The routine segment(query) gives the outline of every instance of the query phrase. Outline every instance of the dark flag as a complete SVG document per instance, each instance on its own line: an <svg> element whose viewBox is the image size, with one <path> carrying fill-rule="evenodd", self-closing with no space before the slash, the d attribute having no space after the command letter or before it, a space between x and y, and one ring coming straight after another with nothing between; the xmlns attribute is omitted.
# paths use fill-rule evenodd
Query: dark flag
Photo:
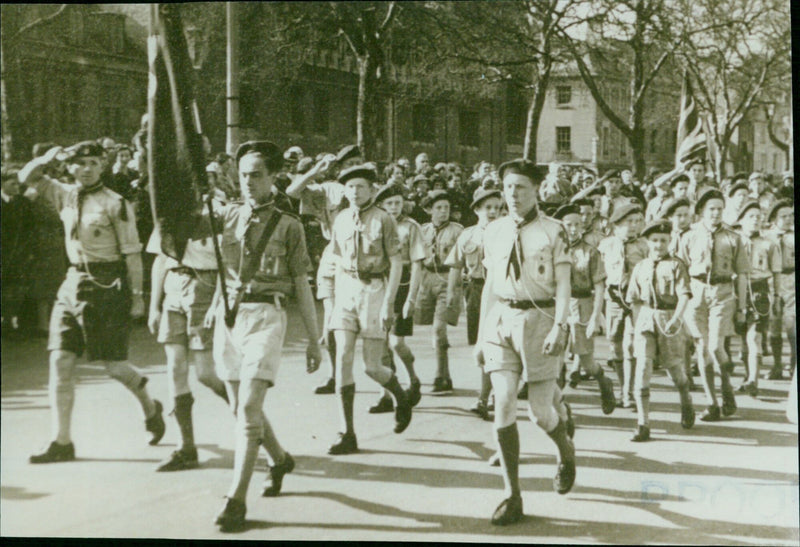
<svg viewBox="0 0 800 547"><path fill-rule="evenodd" d="M153 217L160 231L162 252L181 261L196 218L202 209L201 190L206 183L205 162L202 138L195 120L196 114L192 85L193 71L177 5L173 4L151 4L151 28L148 42L149 64L148 109L148 173Z"/></svg>
<svg viewBox="0 0 800 547"><path fill-rule="evenodd" d="M702 121L693 95L688 73L685 73L682 88L680 113L677 133L676 166L684 165L691 160L704 160L707 152L707 141Z"/></svg>

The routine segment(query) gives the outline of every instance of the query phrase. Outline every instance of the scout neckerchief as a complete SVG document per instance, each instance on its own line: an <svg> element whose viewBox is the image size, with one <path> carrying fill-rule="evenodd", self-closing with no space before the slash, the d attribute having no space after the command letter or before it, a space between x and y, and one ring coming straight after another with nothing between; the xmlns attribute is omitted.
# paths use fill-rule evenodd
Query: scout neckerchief
<svg viewBox="0 0 800 547"><path fill-rule="evenodd" d="M522 249L520 232L523 227L536 219L538 215L538 209L535 205L525 216L521 221L515 223L515 232L514 243L509 258L506 275L510 277L513 268L513 275L515 280L519 280L521 273L521 265L524 259Z"/></svg>
<svg viewBox="0 0 800 547"><path fill-rule="evenodd" d="M722 227L722 223L721 223L710 230L704 225L709 232L711 237L711 246L709 264L706 277L706 283L710 284L713 268L714 258L716 246L716 236L720 231Z"/></svg>
<svg viewBox="0 0 800 547"><path fill-rule="evenodd" d="M356 270L358 267L358 260L360 249L360 239L365 227L361 219L361 214L369 209L375 203L371 200L361 207L356 206L351 208L353 211L353 222L355 234L355 248Z"/></svg>
<svg viewBox="0 0 800 547"><path fill-rule="evenodd" d="M103 182L99 182L90 187L85 187L81 186L73 194L73 201L72 205L76 208L77 213L76 218L71 231L71 238L74 240L78 240L78 228L81 222L82 214L82 207L87 196L95 193L104 188ZM121 215L122 220L127 220L127 210L124 203L123 204L120 215Z"/></svg>
<svg viewBox="0 0 800 547"><path fill-rule="evenodd" d="M434 268L438 270L440 265L439 252L438 254L439 246L439 236L443 231L450 223L449 219L442 222L439 226L433 225L435 231L433 245L433 262Z"/></svg>

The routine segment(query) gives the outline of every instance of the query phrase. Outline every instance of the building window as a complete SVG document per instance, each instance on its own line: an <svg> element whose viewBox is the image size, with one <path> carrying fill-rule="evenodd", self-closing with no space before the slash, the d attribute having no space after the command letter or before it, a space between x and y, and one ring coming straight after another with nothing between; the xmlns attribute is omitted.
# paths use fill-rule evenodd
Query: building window
<svg viewBox="0 0 800 547"><path fill-rule="evenodd" d="M321 89L315 89L313 96L313 133L327 136L329 132L330 118L330 102L327 90Z"/></svg>
<svg viewBox="0 0 800 547"><path fill-rule="evenodd" d="M475 111L463 109L459 111L459 143L466 146L478 147L480 144L480 118L479 113Z"/></svg>
<svg viewBox="0 0 800 547"><path fill-rule="evenodd" d="M610 153L610 143L611 139L610 132L610 127L603 127L602 132L602 156L607 158Z"/></svg>
<svg viewBox="0 0 800 547"><path fill-rule="evenodd" d="M422 142L433 143L435 139L435 119L434 110L431 106L423 104L418 104L413 106L412 119L412 136L414 141Z"/></svg>
<svg viewBox="0 0 800 547"><path fill-rule="evenodd" d="M658 131L657 129L653 129L651 133L650 144L650 152L652 153L656 153L657 149L657 137Z"/></svg>
<svg viewBox="0 0 800 547"><path fill-rule="evenodd" d="M571 127L556 127L556 153L571 153Z"/></svg>
<svg viewBox="0 0 800 547"><path fill-rule="evenodd" d="M293 132L300 133L304 133L305 115L304 95L303 90L300 86L293 86L290 91L290 127Z"/></svg>
<svg viewBox="0 0 800 547"><path fill-rule="evenodd" d="M563 106L571 104L571 86L567 85L556 86L556 97L558 106Z"/></svg>

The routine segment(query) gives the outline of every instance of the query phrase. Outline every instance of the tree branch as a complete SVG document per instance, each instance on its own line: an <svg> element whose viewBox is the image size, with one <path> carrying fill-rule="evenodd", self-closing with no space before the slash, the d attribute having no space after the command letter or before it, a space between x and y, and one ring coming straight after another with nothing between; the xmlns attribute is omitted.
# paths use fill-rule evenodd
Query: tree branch
<svg viewBox="0 0 800 547"><path fill-rule="evenodd" d="M20 28L16 33L9 38L7 43L10 45L23 34L38 26L46 23L58 17L66 8L68 4L61 4L57 10L51 14L33 21Z"/></svg>

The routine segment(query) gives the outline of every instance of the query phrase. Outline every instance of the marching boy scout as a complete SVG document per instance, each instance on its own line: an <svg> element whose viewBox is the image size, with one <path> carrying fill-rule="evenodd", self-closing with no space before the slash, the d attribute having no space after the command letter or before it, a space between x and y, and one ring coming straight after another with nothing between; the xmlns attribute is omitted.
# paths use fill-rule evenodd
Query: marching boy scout
<svg viewBox="0 0 800 547"><path fill-rule="evenodd" d="M685 339L681 320L690 296L689 280L685 264L678 259L669 255L668 248L672 227L668 221L658 220L647 225L641 234L649 246L649 255L634 267L625 299L632 308L632 318L634 326L634 355L636 359L634 386L634 396L637 408L637 429L631 441L642 442L650 439L649 418L650 396L650 380L656 356L662 368L667 370L680 395L682 427L688 429L694 425L695 415L684 365L685 351Z"/></svg>
<svg viewBox="0 0 800 547"><path fill-rule="evenodd" d="M466 293L467 336L469 345L475 345L478 333L481 297L485 280L485 270L483 263L484 238L486 226L499 217L502 206L502 193L498 190L486 190L479 187L470 207L478 217L478 223L462 231L443 264L450 268L447 287L448 303L452 303L463 272L468 278ZM470 410L484 419L488 419L488 399L491 389L491 384L488 374L481 371L481 388L477 402Z"/></svg>
<svg viewBox="0 0 800 547"><path fill-rule="evenodd" d="M448 353L447 325L456 326L460 310L461 291L456 287L452 300L448 303L447 294L448 278L450 267L443 264L463 229L459 223L449 221L452 198L451 194L444 190L436 190L429 193L422 204L431 216L431 221L422 225L422 236L426 247L427 255L423 262L423 275L416 299L415 322L419 325L433 325L433 340L437 362L436 374L431 395L442 395L451 393L453 389L449 368Z"/></svg>
<svg viewBox="0 0 800 547"><path fill-rule="evenodd" d="M774 364L769 374L769 380L783 379L781 327L786 334L789 341L790 353L790 370L794 372L797 357L796 306L795 249L794 230L794 205L792 201L784 199L777 202L770 211L767 217L767 222L775 227L768 232L768 236L776 242L781 252L782 264L781 271L773 300L776 305L773 313L774 317L770 327L770 342L772 349Z"/></svg>
<svg viewBox="0 0 800 547"><path fill-rule="evenodd" d="M694 212L702 217L681 239L678 255L688 266L691 283L691 298L685 314L686 323L697 346L700 372L709 406L700 419L709 422L720 421L720 410L714 388L714 370L720 374L722 387L722 415L731 416L737 408L730 380L731 359L724 348L724 338L734 334L733 323L745 323L747 287L749 272L749 260L739 235L722 224L723 196L719 190L708 188L698 196ZM733 275L738 287L734 290Z"/></svg>
<svg viewBox="0 0 800 547"><path fill-rule="evenodd" d="M528 385L528 402L530 417L551 437L558 449L558 469L553 481L554 489L561 494L569 492L575 480L575 448L567 432L565 409L556 382L560 360L567 338L567 321L570 293L570 258L563 228L555 221L540 214L537 204L537 194L543 175L531 161L519 159L501 165L499 171L509 215L490 223L486 229L485 240L493 243L484 247L484 262L487 277L482 296L477 351L477 357L490 377L495 396L495 429L507 498L498 506L491 519L492 524L504 525L516 522L522 517L522 501L518 476L520 441L516 423L518 382L521 376Z"/></svg>
<svg viewBox="0 0 800 547"><path fill-rule="evenodd" d="M138 372L128 361L130 318L143 316L141 246L136 229L132 205L116 193L104 186L105 153L102 147L91 140L63 150L55 147L27 164L19 173L20 181L32 187L56 206L64 224L67 254L71 265L57 295L51 316L49 331L50 372L49 389L54 439L45 452L30 456L30 462L37 464L75 460L75 452L70 433L71 419L75 390L75 360L86 350L88 361L102 363L111 377L119 381L138 399L146 418L146 429L152 434L150 445L157 444L165 432L161 403L150 398L146 389L147 378ZM58 156L66 156L69 173L77 180L75 185L64 184L45 175L42 170Z"/></svg>
<svg viewBox="0 0 800 547"><path fill-rule="evenodd" d="M744 383L739 387L738 392L745 392L754 397L758 395L758 385L759 371L762 360L762 337L767 334L772 305L770 300L777 300L777 290L782 267L782 259L779 245L771 238L765 237L760 231L762 214L759 201L749 200L743 204L737 219L745 251L750 258L750 277L747 293L747 312L742 354L748 373Z"/></svg>
<svg viewBox="0 0 800 547"><path fill-rule="evenodd" d="M595 362L593 336L597 332L603 304L605 281L605 271L598 250L584 241L581 232L582 226L580 208L577 204L570 204L560 207L553 217L564 225L569 241L569 253L572 261L571 278L571 293L568 322L570 326L570 340L571 352L575 357L574 362L569 371L570 386L575 387L579 380L581 367L587 371L597 380L601 395L601 406L604 414L612 414L616 405L611 379L605 377L602 368Z"/></svg>
<svg viewBox="0 0 800 547"><path fill-rule="evenodd" d="M631 384L634 364L633 355L633 327L630 316L630 310L623 301L633 267L649 254L647 244L639 235L644 217L642 210L638 205L626 203L613 211L609 221L613 234L601 241L598 250L601 255L606 273L605 315L606 319L606 335L610 343L610 353L609 366L616 371L621 387L622 408L631 408Z"/></svg>
<svg viewBox="0 0 800 547"><path fill-rule="evenodd" d="M376 194L374 200L376 204L392 216L396 220L402 267L401 279L394 302L394 316L392 330L389 336L390 351L394 351L401 359L409 376L410 385L408 394L411 405L416 406L421 398L420 381L414 370L414 356L409 347L405 342L405 337L413 335L413 320L414 300L410 295L417 293L421 277L421 264L426 255L419 224L403 213L404 204L403 189L401 185L392 184L382 187ZM391 412L394 408L393 400L390 393L384 387L382 396L376 405L368 409L372 413Z"/></svg>
<svg viewBox="0 0 800 547"><path fill-rule="evenodd" d="M356 338L361 336L363 343L363 359L367 375L388 390L395 397L395 433L402 433L411 421L412 405L392 370L382 364L386 336L394 316L394 305L402 270L402 262L396 224L390 214L375 205L371 198L371 185L377 179L373 167L362 165L352 167L341 172L338 179L344 185L350 207L339 214L333 224L332 237L333 253L337 258L334 304L328 328L333 331L336 341L336 382L338 390L342 430L336 443L331 445L328 452L333 455L350 454L358 451L357 441L353 425L353 409L355 390L353 375L353 362Z"/></svg>
<svg viewBox="0 0 800 547"><path fill-rule="evenodd" d="M146 251L157 255L152 265L151 294L148 327L164 347L167 360L167 375L169 391L174 401L174 412L183 445L157 467L157 471L173 471L190 469L198 467L198 457L194 439L192 416L193 398L189 384L189 363L195 363L197 379L228 403L225 385L215 372L212 351L212 329L205 325L205 318L216 288L217 266L208 216L204 215L197 220L193 239L188 240L185 252L180 262L162 253L159 229L153 231Z"/></svg>
<svg viewBox="0 0 800 547"><path fill-rule="evenodd" d="M294 460L280 445L262 409L267 390L275 384L287 322L285 299L294 295L309 339L307 349L307 370L312 373L318 368L321 357L317 339L317 321L315 307L307 277L310 266L302 224L297 218L274 207L272 186L283 164L282 152L272 142L252 141L240 145L236 154L241 190L244 202L227 205L214 212L221 226L221 249L223 256L229 309L238 311L230 325L223 306L219 304L221 292L219 285L207 318L208 323L214 314L213 354L218 375L225 381L231 406L236 416L235 434L236 438L233 479L224 507L215 520L222 530L238 529L245 521L247 492L260 445L267 450L271 466L263 494L271 497L279 493L284 475L294 469Z"/></svg>

